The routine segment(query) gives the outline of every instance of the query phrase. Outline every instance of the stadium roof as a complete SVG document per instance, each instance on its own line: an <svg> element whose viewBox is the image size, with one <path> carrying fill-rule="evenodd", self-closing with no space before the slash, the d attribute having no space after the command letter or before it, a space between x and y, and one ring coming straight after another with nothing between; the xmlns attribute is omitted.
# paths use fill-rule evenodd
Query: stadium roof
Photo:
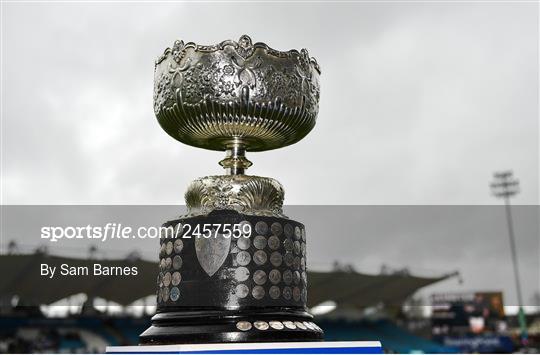
<svg viewBox="0 0 540 355"><path fill-rule="evenodd" d="M30 305L49 304L64 298L80 293L84 293L91 297L100 297L123 305L127 305L141 298L155 293L155 282L158 270L157 263L140 260L101 260L80 259L54 256L39 253L27 255L0 255L0 268L3 272L0 282L0 295L19 296L19 304ZM83 266L93 269L93 264L98 263L104 266L114 267L119 265L131 267L136 265L138 269L138 276L122 277L90 276L58 276L59 270L57 270L57 276L50 278L41 275L41 264L59 267L63 264L76 267Z"/></svg>
<svg viewBox="0 0 540 355"><path fill-rule="evenodd" d="M434 278L429 278L398 274L394 275L371 275L354 272L344 271L335 271L331 272L309 272L308 277L308 299L310 307L321 303L330 300L334 301L338 307L362 309L382 303L388 306L401 306L405 300L419 289L426 286L443 280L453 275L452 274Z"/></svg>
<svg viewBox="0 0 540 355"><path fill-rule="evenodd" d="M33 254L29 255L0 255L0 269L2 273L0 280L0 293L1 297L18 296L20 305L30 305L49 304L75 294L84 293L91 297L98 297L124 305L128 305L146 296L156 294L155 282L158 270L158 263L141 260L99 260L99 264L112 267L121 265L138 267L138 276L122 277L90 276L56 277L49 279L41 274L41 264L56 265L67 264L71 266L85 266L91 269L97 260L68 258L43 254ZM332 272L308 272L308 306L312 307L325 301L333 300L340 307L361 309L383 303L387 305L400 305L418 289L445 279L451 275L434 278L426 278L407 275L369 275L346 271L334 271Z"/></svg>

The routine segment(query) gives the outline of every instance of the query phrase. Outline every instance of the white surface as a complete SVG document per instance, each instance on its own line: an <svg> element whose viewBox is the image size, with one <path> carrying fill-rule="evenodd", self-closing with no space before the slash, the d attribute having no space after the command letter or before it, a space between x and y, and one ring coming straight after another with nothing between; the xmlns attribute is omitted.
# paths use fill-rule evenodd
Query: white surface
<svg viewBox="0 0 540 355"><path fill-rule="evenodd" d="M271 343L225 343L203 344L169 345L137 346L117 346L107 347L106 352L141 353L164 352L183 352L217 350L241 350L276 349L305 348L303 349L328 348L340 348L361 347L366 348L381 347L380 341L347 341L345 342L293 342Z"/></svg>

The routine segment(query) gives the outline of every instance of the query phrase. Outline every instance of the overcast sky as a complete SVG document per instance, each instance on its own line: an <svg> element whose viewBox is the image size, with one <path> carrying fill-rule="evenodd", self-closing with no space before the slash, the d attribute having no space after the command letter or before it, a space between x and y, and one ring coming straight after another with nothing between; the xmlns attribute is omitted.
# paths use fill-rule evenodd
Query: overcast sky
<svg viewBox="0 0 540 355"><path fill-rule="evenodd" d="M295 4L199 3L125 4L3 3L2 98L2 202L6 204L119 203L139 204L182 203L185 187L194 178L223 171L217 164L223 154L179 144L162 131L153 115L153 60L177 38L209 45L228 38L237 39L243 32L278 49L307 48L322 66L320 112L315 130L302 141L285 149L248 155L254 164L249 173L278 178L285 187L287 204L495 204L487 186L493 170L512 168L521 181L523 191L515 203L538 204L538 66L537 3L465 3L454 4L444 3L329 3Z"/></svg>
<svg viewBox="0 0 540 355"><path fill-rule="evenodd" d="M193 178L223 172L217 163L224 154L190 147L173 140L157 125L152 106L154 59L177 39L207 44L238 38L244 33L277 49L307 48L322 67L320 111L315 129L303 141L283 149L247 155L254 164L248 173L276 178L286 187L286 204L303 205L455 205L498 204L487 189L493 170L513 169L520 180L522 192L514 203L538 205L538 7L537 3L365 3L128 3L111 3L2 3L2 97L1 188L3 204L182 204L185 188ZM375 237L373 231L364 236L359 227L357 253L346 256L366 269L375 269L383 262L400 266L421 267L434 260L425 257L426 249L407 250L407 258L398 258L400 246L389 241L385 248L396 246L391 258L385 253L371 261L361 248L366 239ZM472 273L480 261L476 258L465 258L459 268ZM538 254L530 253L524 268L537 266ZM432 249L427 238L433 227L415 233ZM539 235L527 233L525 245L534 246ZM447 263L430 269L445 271L453 266ZM498 250L506 250L507 242L503 238ZM474 280L480 282L483 272L477 271ZM511 291L510 280L501 287Z"/></svg>

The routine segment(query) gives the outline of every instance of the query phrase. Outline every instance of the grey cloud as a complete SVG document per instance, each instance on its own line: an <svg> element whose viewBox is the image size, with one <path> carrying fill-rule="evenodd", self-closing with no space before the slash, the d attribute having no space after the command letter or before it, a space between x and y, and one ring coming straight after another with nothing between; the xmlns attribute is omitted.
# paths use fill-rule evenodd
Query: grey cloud
<svg viewBox="0 0 540 355"><path fill-rule="evenodd" d="M523 192L516 202L535 205L538 201L537 42L535 4L316 3L308 4L231 3L111 4L10 4L5 5L3 39L3 193L4 203L180 203L186 183L198 176L221 172L217 164L222 155L181 145L162 133L154 118L151 104L153 59L177 37L208 44L247 33L280 49L307 47L319 60L323 69L321 109L317 126L307 138L295 146L251 156L255 164L250 173L277 177L287 187L287 202L297 204L493 204L486 185L493 169L513 168L521 179Z"/></svg>

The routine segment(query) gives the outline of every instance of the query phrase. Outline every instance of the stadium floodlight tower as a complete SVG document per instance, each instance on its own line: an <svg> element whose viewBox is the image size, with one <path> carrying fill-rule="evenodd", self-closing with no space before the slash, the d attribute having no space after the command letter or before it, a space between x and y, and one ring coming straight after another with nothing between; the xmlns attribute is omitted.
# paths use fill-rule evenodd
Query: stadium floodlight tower
<svg viewBox="0 0 540 355"><path fill-rule="evenodd" d="M490 184L492 192L495 197L504 199L505 203L505 207L512 259L515 280L518 299L518 305L519 309L518 314L522 344L525 345L527 341L527 328L525 315L523 309L523 302L518 261L517 257L516 244L513 225L510 202L510 198L514 196L520 192L519 185L519 180L514 178L512 171L494 172L494 181Z"/></svg>

